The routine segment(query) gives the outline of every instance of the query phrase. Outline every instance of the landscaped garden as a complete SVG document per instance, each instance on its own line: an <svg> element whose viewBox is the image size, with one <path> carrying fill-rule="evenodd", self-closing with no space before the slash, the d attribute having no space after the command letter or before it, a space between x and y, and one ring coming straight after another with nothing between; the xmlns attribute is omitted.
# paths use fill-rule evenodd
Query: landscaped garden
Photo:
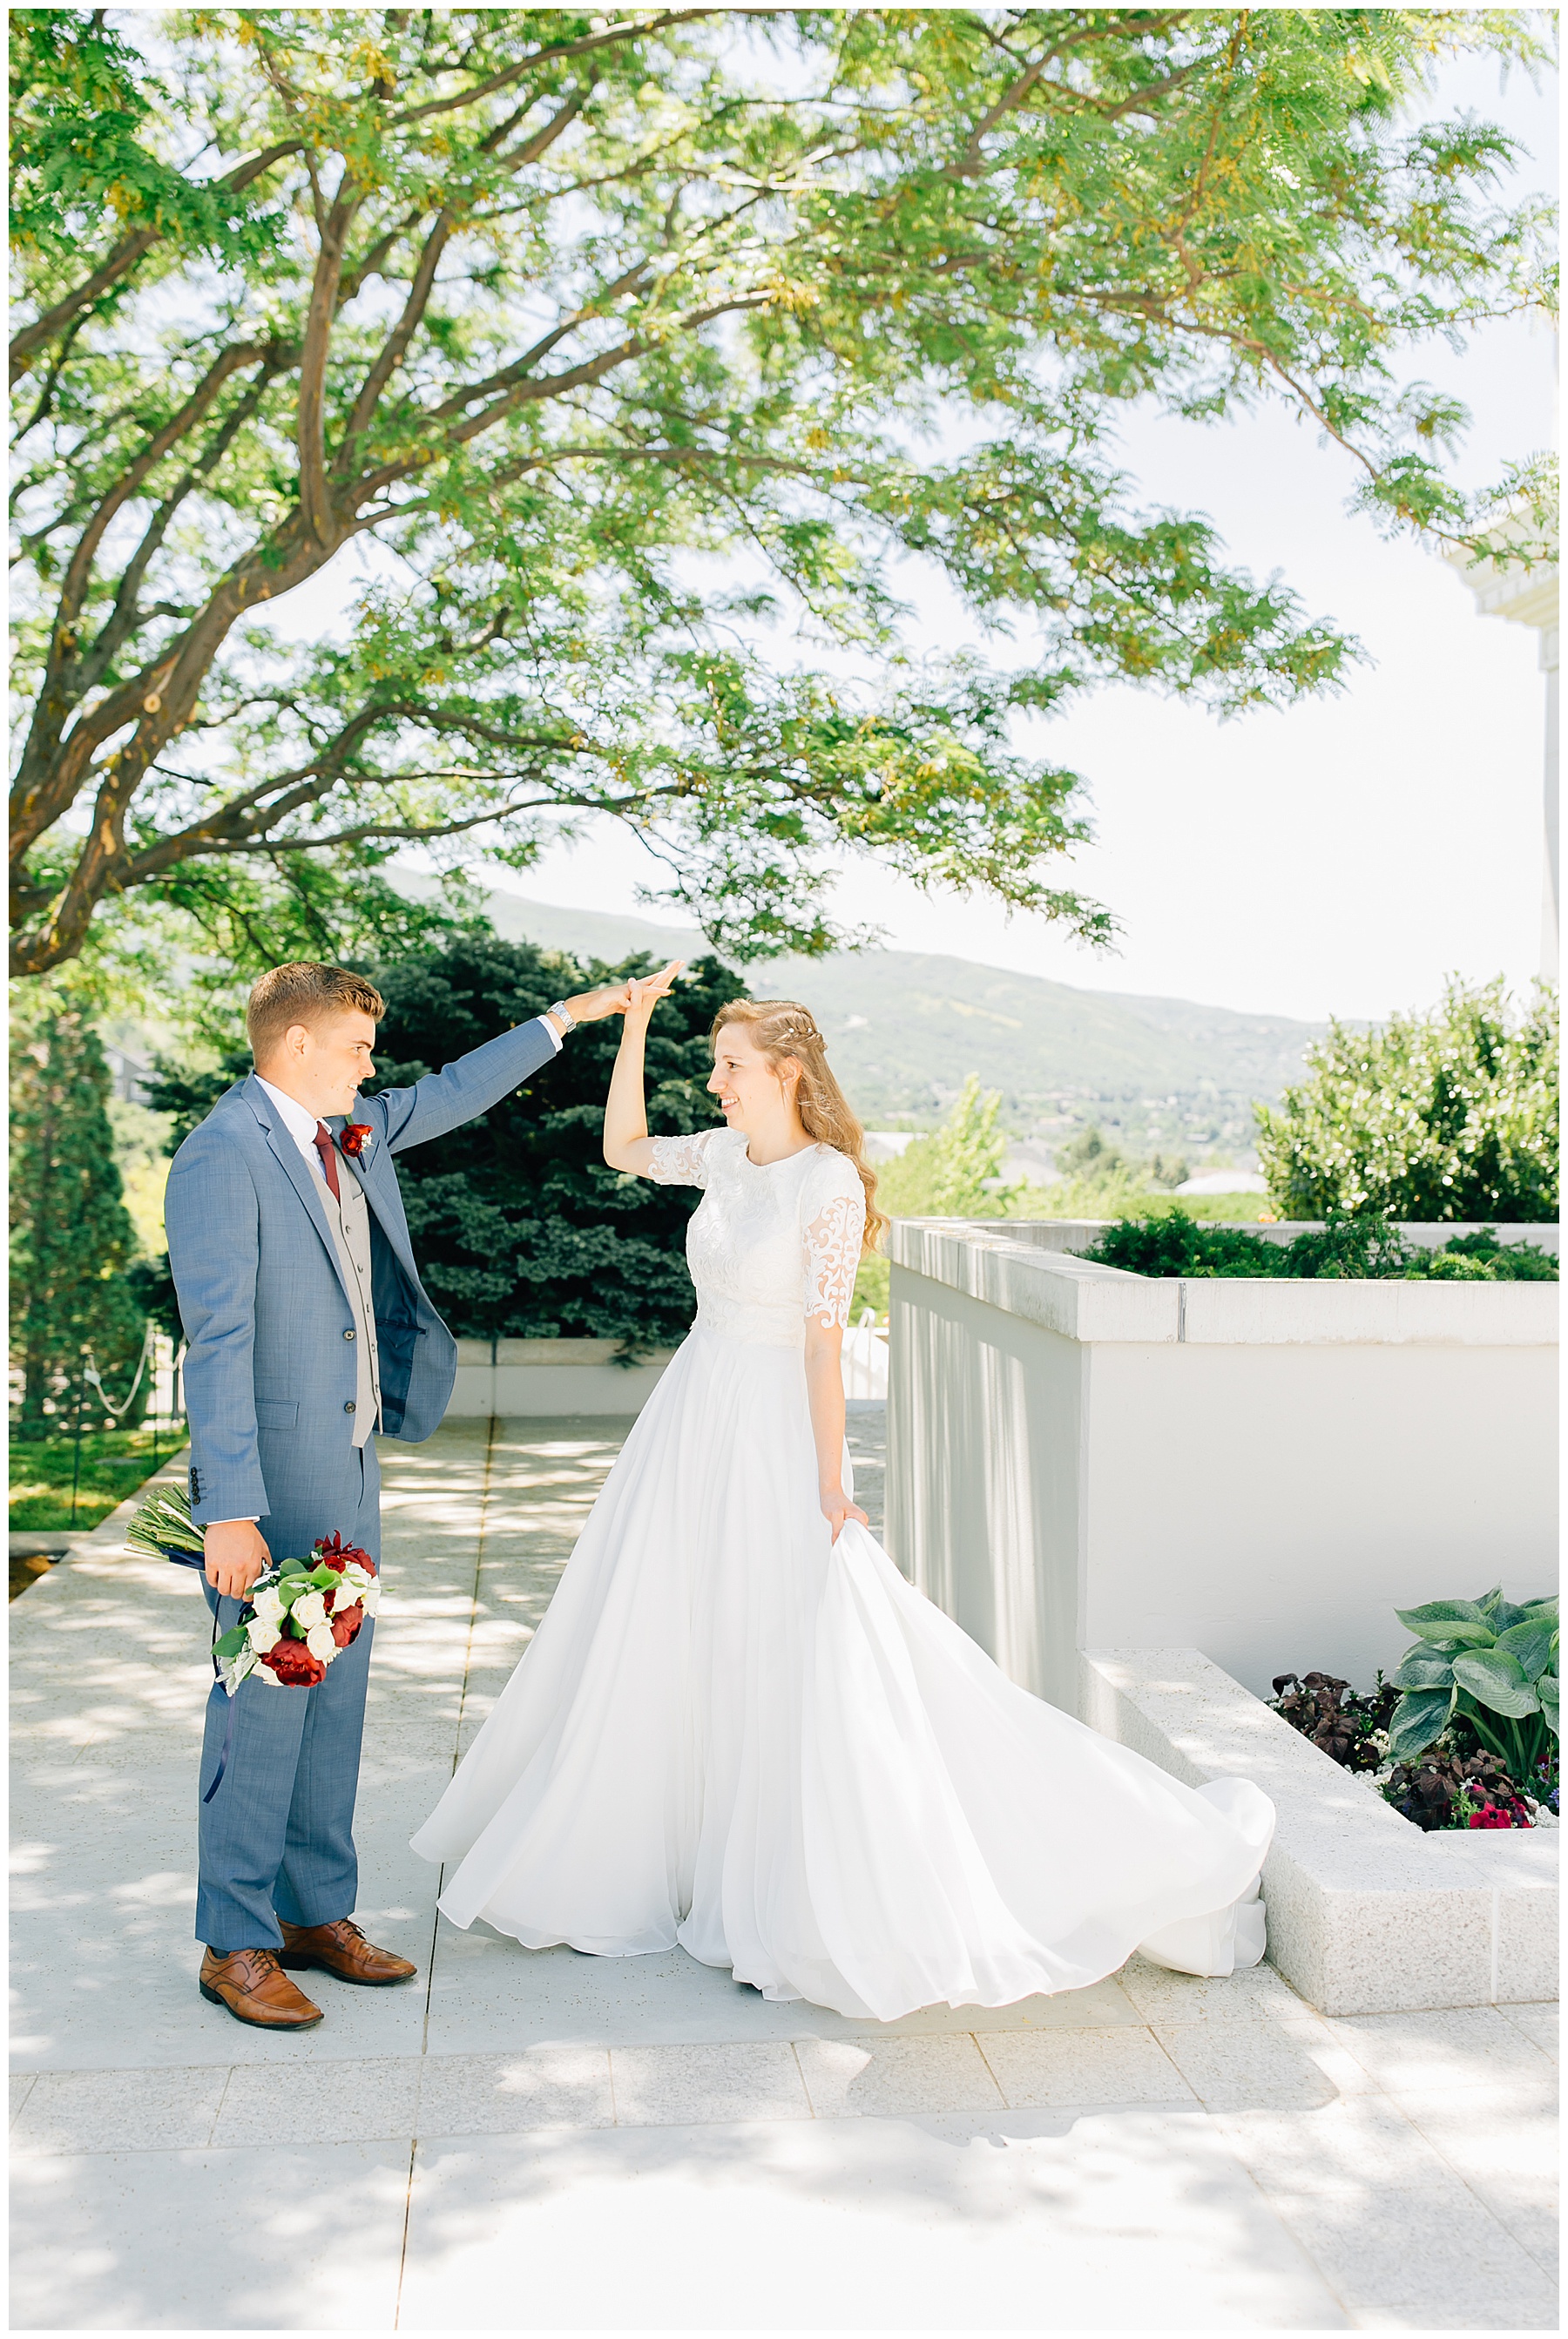
<svg viewBox="0 0 1568 2339"><path fill-rule="evenodd" d="M1379 1673L1370 1692L1357 1692L1345 1680L1319 1671L1276 1676L1271 1708L1341 1767L1367 1781L1401 1815L1426 1832L1557 1826L1560 1819L1559 1611L1555 1597L1511 1604L1497 1586L1475 1601L1438 1601L1396 1614L1418 1637L1388 1681Z"/></svg>

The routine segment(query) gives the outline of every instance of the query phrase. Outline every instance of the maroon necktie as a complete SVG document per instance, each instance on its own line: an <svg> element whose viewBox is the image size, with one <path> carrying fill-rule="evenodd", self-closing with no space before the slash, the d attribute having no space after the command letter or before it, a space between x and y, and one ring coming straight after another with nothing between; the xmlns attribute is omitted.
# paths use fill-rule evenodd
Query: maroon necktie
<svg viewBox="0 0 1568 2339"><path fill-rule="evenodd" d="M324 1122L318 1120L314 1142L321 1160L325 1179L334 1199L340 1199L340 1195L333 1140Z"/></svg>

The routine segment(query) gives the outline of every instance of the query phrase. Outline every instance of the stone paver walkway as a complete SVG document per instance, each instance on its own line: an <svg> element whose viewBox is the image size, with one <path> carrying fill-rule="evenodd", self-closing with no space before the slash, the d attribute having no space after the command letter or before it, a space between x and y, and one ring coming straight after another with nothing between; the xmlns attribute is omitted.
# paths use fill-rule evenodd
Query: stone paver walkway
<svg viewBox="0 0 1568 2339"><path fill-rule="evenodd" d="M1238 2329L1553 2328L1554 2008L1517 2007L1322 2021L1270 1969L1206 1984L1133 1963L1097 1989L992 2013L935 2011L885 2027L766 2002L681 1954L625 1961L542 1952L437 1921L435 1874L406 1848L536 1624L624 1429L623 1423L453 1423L422 1449L387 1448L387 1597L378 1632L360 1796L361 1916L371 1936L419 1959L419 1982L385 1994L318 1982L328 2021L302 2039L269 2039L202 2002L195 1990L193 1779L207 1679L205 1612L188 1576L122 1554L112 1528L25 1593L11 1613L17 1753L14 2326L25 2329ZM851 1422L874 1501L877 1416Z"/></svg>

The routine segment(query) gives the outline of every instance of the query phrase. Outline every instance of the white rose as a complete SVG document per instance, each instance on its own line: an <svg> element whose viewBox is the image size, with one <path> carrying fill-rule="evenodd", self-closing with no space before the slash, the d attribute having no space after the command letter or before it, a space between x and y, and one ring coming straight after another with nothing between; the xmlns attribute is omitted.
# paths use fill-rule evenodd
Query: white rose
<svg viewBox="0 0 1568 2339"><path fill-rule="evenodd" d="M312 1626L306 1635L305 1644L311 1654L323 1663L331 1663L337 1653L337 1647L330 1626L323 1621Z"/></svg>
<svg viewBox="0 0 1568 2339"><path fill-rule="evenodd" d="M259 1656L273 1647L281 1637L280 1628L271 1619L257 1615L247 1627L247 1636L251 1650Z"/></svg>
<svg viewBox="0 0 1568 2339"><path fill-rule="evenodd" d="M319 1591L312 1591L292 1604L291 1614L294 1623L304 1630L308 1640L311 1630L325 1624L327 1613L323 1594Z"/></svg>
<svg viewBox="0 0 1568 2339"><path fill-rule="evenodd" d="M279 1625L285 1612L285 1606L275 1585L254 1593L252 1602L257 1617Z"/></svg>
<svg viewBox="0 0 1568 2339"><path fill-rule="evenodd" d="M375 1579L371 1579L363 1589L360 1597L368 1616L373 1616L377 1612L380 1595L380 1583Z"/></svg>
<svg viewBox="0 0 1568 2339"><path fill-rule="evenodd" d="M357 1563L350 1563L342 1573L342 1584L357 1592L373 1580L370 1573Z"/></svg>

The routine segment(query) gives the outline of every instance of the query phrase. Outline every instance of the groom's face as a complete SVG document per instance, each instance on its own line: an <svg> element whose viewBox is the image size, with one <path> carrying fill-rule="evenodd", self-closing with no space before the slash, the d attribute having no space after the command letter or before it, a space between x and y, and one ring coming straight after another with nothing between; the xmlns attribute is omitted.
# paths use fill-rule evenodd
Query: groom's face
<svg viewBox="0 0 1568 2339"><path fill-rule="evenodd" d="M352 1117L359 1085L373 1076L372 1052L377 1031L374 1020L360 1010L343 1010L310 1026L294 1025L285 1033L281 1080L271 1066L266 1073L321 1120L340 1114Z"/></svg>

